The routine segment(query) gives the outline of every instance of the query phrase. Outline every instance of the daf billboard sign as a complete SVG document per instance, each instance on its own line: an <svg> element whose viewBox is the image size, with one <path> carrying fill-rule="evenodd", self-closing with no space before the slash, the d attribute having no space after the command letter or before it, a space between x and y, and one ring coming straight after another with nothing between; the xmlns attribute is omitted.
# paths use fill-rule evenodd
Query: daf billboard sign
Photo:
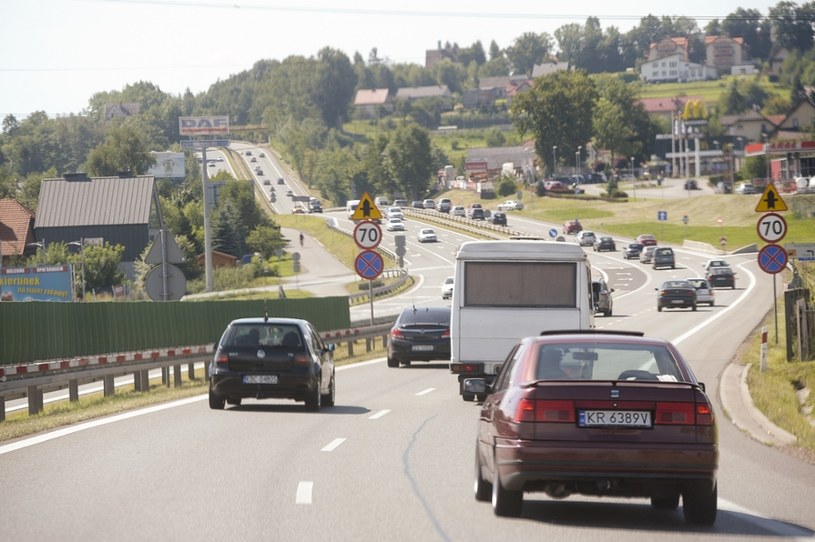
<svg viewBox="0 0 815 542"><path fill-rule="evenodd" d="M179 117L179 131L180 135L185 136L215 135L224 135L229 133L229 117L225 115L214 115L210 116Z"/></svg>

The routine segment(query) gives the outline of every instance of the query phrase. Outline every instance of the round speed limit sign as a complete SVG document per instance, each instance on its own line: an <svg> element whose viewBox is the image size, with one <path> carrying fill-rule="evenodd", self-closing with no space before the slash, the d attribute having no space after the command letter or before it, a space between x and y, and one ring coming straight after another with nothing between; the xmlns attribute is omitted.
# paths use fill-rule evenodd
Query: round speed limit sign
<svg viewBox="0 0 815 542"><path fill-rule="evenodd" d="M767 213L760 217L757 223L757 233L761 239L768 243L776 243L785 237L787 229L787 225L786 221L781 215L774 213Z"/></svg>
<svg viewBox="0 0 815 542"><path fill-rule="evenodd" d="M379 225L372 221L362 221L357 224L354 229L354 239L357 246L363 249L372 249L377 247L380 243L382 239L382 232Z"/></svg>

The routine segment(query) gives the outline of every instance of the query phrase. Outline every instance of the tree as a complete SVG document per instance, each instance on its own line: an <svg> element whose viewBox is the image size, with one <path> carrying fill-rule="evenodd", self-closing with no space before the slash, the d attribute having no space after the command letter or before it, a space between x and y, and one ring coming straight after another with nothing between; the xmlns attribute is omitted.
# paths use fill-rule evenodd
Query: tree
<svg viewBox="0 0 815 542"><path fill-rule="evenodd" d="M314 101L321 112L323 122L329 127L339 127L348 119L350 107L353 101L357 85L357 76L347 56L340 51L326 47L319 51L316 77L317 85L314 91Z"/></svg>
<svg viewBox="0 0 815 542"><path fill-rule="evenodd" d="M83 291L92 292L98 289L106 289L121 283L124 279L124 274L118 269L125 247L121 245L112 245L106 243L102 245L84 245L79 253L74 255L73 262L80 265L80 275L85 280Z"/></svg>
<svg viewBox="0 0 815 542"><path fill-rule="evenodd" d="M265 260L274 255L276 251L281 250L285 247L288 242L283 236L279 227L269 226L261 226L251 231L247 237L246 241L248 248L255 252L260 253Z"/></svg>
<svg viewBox="0 0 815 542"><path fill-rule="evenodd" d="M146 142L141 133L127 123L123 123L110 131L103 144L91 151L86 162L86 168L90 176L112 176L124 172L129 172L134 175L142 174L155 164L155 157L150 153Z"/></svg>
<svg viewBox="0 0 815 542"><path fill-rule="evenodd" d="M408 124L397 129L391 137L385 150L386 167L400 192L415 200L425 194L429 187L432 176L437 169L434 164L429 133L424 129L414 124Z"/></svg>
<svg viewBox="0 0 815 542"><path fill-rule="evenodd" d="M584 71L562 71L538 78L534 82L533 87L515 98L510 111L510 117L517 130L523 135L531 132L535 140L535 146L538 156L547 166L547 170L552 171L554 158L552 148L556 145L561 156L568 156L577 152L577 147L583 145L591 139L593 110L597 97L597 92L592 81Z"/></svg>
<svg viewBox="0 0 815 542"><path fill-rule="evenodd" d="M773 32L778 46L801 52L807 51L813 46L813 33L812 24L814 7L812 2L799 6L793 1L782 1L769 9L768 17L772 22Z"/></svg>
<svg viewBox="0 0 815 542"><path fill-rule="evenodd" d="M750 52L752 58L764 60L768 59L772 45L770 34L770 22L762 16L759 10L739 8L734 12L728 15L722 23L721 28L723 32L732 37L742 37Z"/></svg>
<svg viewBox="0 0 815 542"><path fill-rule="evenodd" d="M516 38L513 44L506 51L506 55L512 66L512 70L514 74L522 74L531 75L534 66L540 63L547 58L552 48L552 39L550 35L546 33L537 34L531 32L527 32Z"/></svg>

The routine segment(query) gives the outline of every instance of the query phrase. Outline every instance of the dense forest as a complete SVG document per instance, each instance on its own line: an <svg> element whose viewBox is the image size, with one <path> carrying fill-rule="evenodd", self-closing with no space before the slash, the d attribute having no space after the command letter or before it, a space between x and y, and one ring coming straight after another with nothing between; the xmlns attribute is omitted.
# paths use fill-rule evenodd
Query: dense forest
<svg viewBox="0 0 815 542"><path fill-rule="evenodd" d="M791 51L778 82L798 92L815 84L814 1L802 4L781 1L763 15L756 10L738 9L721 20L711 20L702 28L691 18L648 15L626 34L613 27L601 28L598 19L590 16L583 24L566 24L550 34L523 33L503 50L493 41L486 49L480 41L467 46L447 42L442 48L444 60L429 69L419 65L387 62L373 48L365 59L359 52L352 57L327 46L311 57L294 56L279 60L261 59L248 70L213 84L205 93L170 95L151 82L135 82L122 89L94 93L83 113L54 119L39 111L22 120L10 115L3 119L0 134L0 198L14 198L35 212L41 179L81 170L95 177L126 171L144 173L152 161L150 151L179 150L178 116L208 114L229 115L232 126L257 126L256 132L241 132L240 137L273 144L310 187L336 203L363 191L417 195L431 187L437 170L451 160L432 140L431 129L448 124L494 126L511 124L520 137L534 139L540 160L549 169L552 165L551 147L558 144L563 156L588 143L610 151L613 156L649 156L654 135L668 128L656 125L636 103L641 90L635 73L651 44L669 36L688 38L690 61L704 61L704 36L722 34L743 38L752 62L765 69L773 52L782 47ZM534 65L553 60L567 63L571 70L539 78L508 107L499 103L487 110L446 110L432 99L396 104L393 112L368 122L376 127L364 134L347 129L355 117L353 102L358 89L387 88L394 92L403 87L446 85L454 95L476 88L483 77L531 74ZM193 250L202 244L199 167L191 155L188 160L189 177L182 185L161 184L162 207L174 231L183 234ZM771 114L790 106L764 91L758 77L730 79L713 116L759 107ZM257 228L273 228L273 223L251 214L252 225L240 224L245 195L235 193L215 218L227 238L245 238ZM139 114L105 120L106 105L137 102ZM504 137L485 137L500 144Z"/></svg>

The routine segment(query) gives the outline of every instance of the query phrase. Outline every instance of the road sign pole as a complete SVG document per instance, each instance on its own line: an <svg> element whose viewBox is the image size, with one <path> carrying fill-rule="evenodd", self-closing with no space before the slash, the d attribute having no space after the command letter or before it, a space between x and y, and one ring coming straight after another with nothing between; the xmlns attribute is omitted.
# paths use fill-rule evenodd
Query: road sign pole
<svg viewBox="0 0 815 542"><path fill-rule="evenodd" d="M374 311L373 280L369 280L369 291L370 313L370 326L374 326Z"/></svg>

